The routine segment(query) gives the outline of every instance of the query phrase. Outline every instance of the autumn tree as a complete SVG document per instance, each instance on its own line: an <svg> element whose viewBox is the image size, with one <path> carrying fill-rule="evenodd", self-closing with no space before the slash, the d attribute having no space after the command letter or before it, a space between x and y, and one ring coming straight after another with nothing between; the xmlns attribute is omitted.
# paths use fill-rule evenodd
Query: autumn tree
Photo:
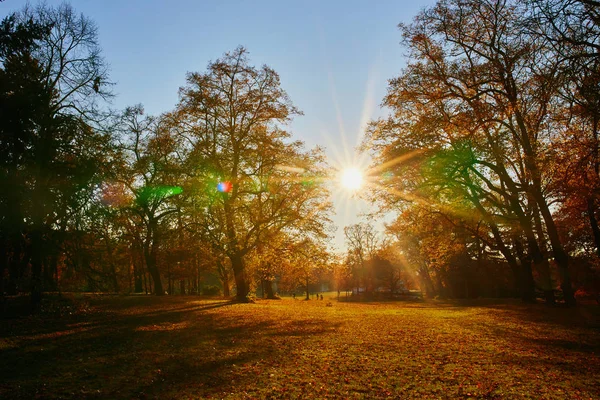
<svg viewBox="0 0 600 400"><path fill-rule="evenodd" d="M318 283L320 277L330 266L329 254L322 242L308 238L306 238L293 244L290 249L290 270L287 272L294 277L297 283L305 288L306 300L310 300L310 287L311 283Z"/></svg>
<svg viewBox="0 0 600 400"><path fill-rule="evenodd" d="M181 100L172 117L177 123L176 129L189 165L194 166L191 170L210 192L212 212L219 216L212 221L219 224L224 237L221 248L230 260L236 284L236 298L244 302L249 292L249 279L245 257L262 243L286 230L317 231L325 221L328 208L325 191L321 186L302 183L304 175L319 174L323 168L323 157L319 150L304 152L301 142L291 142L289 133L283 129L293 116L300 114L281 87L277 73L267 66L259 68L249 65L246 49L240 48L209 64L207 73L188 73L186 86L180 89ZM217 192L217 184L222 181L231 183L227 190Z"/></svg>
<svg viewBox="0 0 600 400"><path fill-rule="evenodd" d="M170 199L183 191L179 183L180 162L176 153L176 144L172 137L168 125L163 119L145 116L141 106L127 108L117 122L114 129L121 133L118 138L123 156L119 167L114 177L115 183L128 191L129 198L125 200L125 210L133 220L135 225L144 227L141 236L142 250L146 267L153 281L155 295L164 295L158 256L159 252L164 241L164 235L167 230L166 221L179 210Z"/></svg>
<svg viewBox="0 0 600 400"><path fill-rule="evenodd" d="M347 265L350 266L358 294L362 286L367 293L373 291L373 281L370 270L367 267L368 262L374 258L379 242L376 231L372 225L367 223L359 223L348 226L344 228L344 233L348 249L347 252Z"/></svg>
<svg viewBox="0 0 600 400"><path fill-rule="evenodd" d="M414 190L423 185L438 190L461 191L463 199L471 204L478 218L485 222L494 238L495 246L512 266L519 269L525 298L531 299L532 293L527 264L532 263L538 274L548 302L554 302L548 260L550 251L560 273L562 290L567 304L575 304L569 271L569 256L561 239L550 204L557 200L556 193L549 191L549 145L564 127L552 117L562 111L560 97L561 77L550 61L558 56L544 42L524 28L529 11L524 4L512 1L443 1L420 13L411 25L401 25L405 45L410 49L411 62L400 76L392 80L384 104L392 110L391 116L372 125L368 144L378 157L377 163L393 174L390 182L381 184L391 193L388 197L432 204L445 212L453 212L446 204L422 196ZM396 174L402 167L402 157L409 157L416 173L412 182L401 182L412 179ZM445 175L436 180L421 167L428 167L429 160L436 161Z"/></svg>

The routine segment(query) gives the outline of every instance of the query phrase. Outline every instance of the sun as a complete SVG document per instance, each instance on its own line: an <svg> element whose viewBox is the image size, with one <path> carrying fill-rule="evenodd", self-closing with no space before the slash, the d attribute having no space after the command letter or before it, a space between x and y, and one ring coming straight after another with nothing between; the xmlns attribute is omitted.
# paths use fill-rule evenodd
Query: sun
<svg viewBox="0 0 600 400"><path fill-rule="evenodd" d="M347 168L342 171L341 176L341 185L345 188L353 191L357 190L361 188L363 184L363 174L358 168L353 167Z"/></svg>

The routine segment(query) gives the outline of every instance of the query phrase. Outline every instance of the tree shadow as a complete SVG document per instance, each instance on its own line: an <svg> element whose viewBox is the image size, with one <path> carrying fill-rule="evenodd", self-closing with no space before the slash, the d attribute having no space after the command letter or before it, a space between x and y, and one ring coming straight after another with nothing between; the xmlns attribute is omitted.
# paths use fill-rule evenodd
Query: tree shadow
<svg viewBox="0 0 600 400"><path fill-rule="evenodd" d="M0 356L3 361L0 370L3 382L0 386L0 398L145 398L149 397L176 398L184 392L200 398L224 392L234 392L239 384L252 382L263 367L289 361L289 355L277 343L281 337L311 338L334 330L336 326L323 320L293 321L287 324L270 324L268 319L249 315L241 320L239 309L232 313L216 311L230 307L248 307L250 312L255 305L244 305L229 301L197 302L170 302L172 308L139 306L111 308L80 318L74 318L40 329L32 326L27 330L2 337L5 345L0 348Z"/></svg>

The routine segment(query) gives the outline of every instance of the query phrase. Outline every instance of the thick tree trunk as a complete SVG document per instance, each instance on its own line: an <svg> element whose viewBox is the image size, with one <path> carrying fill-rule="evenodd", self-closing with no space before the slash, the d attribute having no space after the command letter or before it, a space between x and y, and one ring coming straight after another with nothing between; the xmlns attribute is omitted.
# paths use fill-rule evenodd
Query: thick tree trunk
<svg viewBox="0 0 600 400"><path fill-rule="evenodd" d="M229 271L227 267L223 265L223 262L218 257L216 262L217 266L217 270L222 284L223 290L223 294L226 298L230 296L230 281L229 283L230 278Z"/></svg>
<svg viewBox="0 0 600 400"><path fill-rule="evenodd" d="M150 220L148 230L148 236L145 241L144 246L144 253L147 269L152 278L154 289L154 294L158 296L164 295L164 290L162 285L160 273L157 264L157 249L158 245L157 240L156 222Z"/></svg>
<svg viewBox="0 0 600 400"><path fill-rule="evenodd" d="M144 290L146 295L149 294L148 285L148 280L146 272L143 272L143 278Z"/></svg>
<svg viewBox="0 0 600 400"><path fill-rule="evenodd" d="M540 189L536 191L537 196L536 197L540 211L544 219L554 255L555 260L561 277L561 289L562 289L565 302L568 306L572 306L576 305L569 269L569 258L560 241L559 234L548 206L545 201Z"/></svg>
<svg viewBox="0 0 600 400"><path fill-rule="evenodd" d="M447 298L446 288L444 286L441 276L438 274L436 277L436 282L438 287L437 290L438 295L442 298Z"/></svg>
<svg viewBox="0 0 600 400"><path fill-rule="evenodd" d="M277 299L277 298L274 293L273 288L273 281L269 280L264 280L264 286L266 293L266 298L269 299Z"/></svg>
<svg viewBox="0 0 600 400"><path fill-rule="evenodd" d="M434 298L437 294L434 284L430 275L427 267L425 266L424 266L420 268L419 275L420 278L425 290L425 294L427 298Z"/></svg>
<svg viewBox="0 0 600 400"><path fill-rule="evenodd" d="M156 259L156 250L148 248L146 248L145 253L146 263L148 271L152 279L154 288L154 294L158 296L164 295L164 290L162 286L161 277L157 266Z"/></svg>
<svg viewBox="0 0 600 400"><path fill-rule="evenodd" d="M534 266L539 276L539 283L544 295L545 301L547 305L555 305L555 299L550 272L549 262L543 254L535 238L528 238L527 241L529 250L531 253Z"/></svg>
<svg viewBox="0 0 600 400"><path fill-rule="evenodd" d="M248 300L249 289L246 281L244 264L242 256L238 253L235 253L229 256L232 264L236 286L236 300L243 302L247 302Z"/></svg>
<svg viewBox="0 0 600 400"><path fill-rule="evenodd" d="M230 297L230 292L229 277L227 276L225 277L224 277L222 281L223 291L223 295L226 297Z"/></svg>
<svg viewBox="0 0 600 400"><path fill-rule="evenodd" d="M165 294L163 288L159 271L156 264L156 259L151 256L147 261L148 271L152 278L154 289L154 295L161 296Z"/></svg>
<svg viewBox="0 0 600 400"><path fill-rule="evenodd" d="M533 216L538 238L535 244L539 243L538 249L539 254L534 255L534 260L536 263L536 267L540 276L540 283L544 294L545 300L547 305L555 305L556 301L554 291L554 285L552 281L550 266L547 255L548 251L545 238L542 224L538 208L534 201ZM538 262L535 261L536 256L538 257Z"/></svg>
<svg viewBox="0 0 600 400"><path fill-rule="evenodd" d="M531 303L535 302L535 283L533 277L531 265L532 261L530 256L525 254L522 243L519 239L515 238L514 241L516 251L520 261L519 276L521 291L521 299L525 302Z"/></svg>
<svg viewBox="0 0 600 400"><path fill-rule="evenodd" d="M309 287L309 278L307 275L306 280L306 300L310 300ZM358 288L357 291L357 296L359 292L358 293Z"/></svg>
<svg viewBox="0 0 600 400"><path fill-rule="evenodd" d="M134 256L133 258L134 290L135 293L142 293L143 291L143 271L138 262L137 257Z"/></svg>

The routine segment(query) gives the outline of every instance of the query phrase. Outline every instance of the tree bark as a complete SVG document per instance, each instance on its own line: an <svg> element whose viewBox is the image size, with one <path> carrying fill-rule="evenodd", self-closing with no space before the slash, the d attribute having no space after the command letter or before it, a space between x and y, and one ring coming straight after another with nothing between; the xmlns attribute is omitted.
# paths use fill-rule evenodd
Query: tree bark
<svg viewBox="0 0 600 400"><path fill-rule="evenodd" d="M593 235L594 239L594 243L596 248L596 253L600 258L600 229L596 217L596 213L595 198L591 195L587 200L587 212L588 218Z"/></svg>
<svg viewBox="0 0 600 400"><path fill-rule="evenodd" d="M223 292L223 293L225 297L230 297L231 294L230 293L229 276L227 275L226 274L222 280Z"/></svg>
<svg viewBox="0 0 600 400"><path fill-rule="evenodd" d="M164 290L162 285L160 273L158 269L157 262L157 254L156 231L157 227L152 221L149 224L148 235L144 247L144 253L147 267L148 271L152 278L154 286L154 294L158 296L164 295Z"/></svg>
<svg viewBox="0 0 600 400"><path fill-rule="evenodd" d="M247 302L248 300L249 289L246 281L244 264L242 256L236 252L230 255L229 257L231 261L236 285L236 300L243 302Z"/></svg>
<svg viewBox="0 0 600 400"><path fill-rule="evenodd" d="M266 298L272 300L277 299L277 298L274 293L273 288L273 281L271 280L264 280L264 286L266 293Z"/></svg>
<svg viewBox="0 0 600 400"><path fill-rule="evenodd" d="M434 298L436 296L437 292L436 292L434 284L430 275L427 267L426 266L422 266L419 271L419 276L425 288L426 296L426 297L430 298Z"/></svg>
<svg viewBox="0 0 600 400"><path fill-rule="evenodd" d="M521 299L525 302L531 303L535 302L535 285L531 267L532 261L530 256L525 254L522 243L518 238L514 238L514 243L517 255L520 262L519 274L519 278L521 290Z"/></svg>
<svg viewBox="0 0 600 400"><path fill-rule="evenodd" d="M309 278L310 277L306 276L306 300L310 300L309 293ZM358 293L358 288L357 290L357 295Z"/></svg>
<svg viewBox="0 0 600 400"><path fill-rule="evenodd" d="M533 209L533 216L538 238L535 244L539 243L538 249L539 254L534 256L534 262L536 263L536 267L540 276L541 285L544 292L545 300L547 305L555 305L556 302L550 268L550 266L547 255L548 250L546 244L542 223L537 205L533 202L534 206ZM538 257L538 262L535 261L536 256Z"/></svg>
<svg viewBox="0 0 600 400"><path fill-rule="evenodd" d="M136 254L132 254L133 271L134 277L134 292L137 293L142 293L143 291L143 278L142 276L143 272L141 267L140 269L139 261L139 257L136 256Z"/></svg>

